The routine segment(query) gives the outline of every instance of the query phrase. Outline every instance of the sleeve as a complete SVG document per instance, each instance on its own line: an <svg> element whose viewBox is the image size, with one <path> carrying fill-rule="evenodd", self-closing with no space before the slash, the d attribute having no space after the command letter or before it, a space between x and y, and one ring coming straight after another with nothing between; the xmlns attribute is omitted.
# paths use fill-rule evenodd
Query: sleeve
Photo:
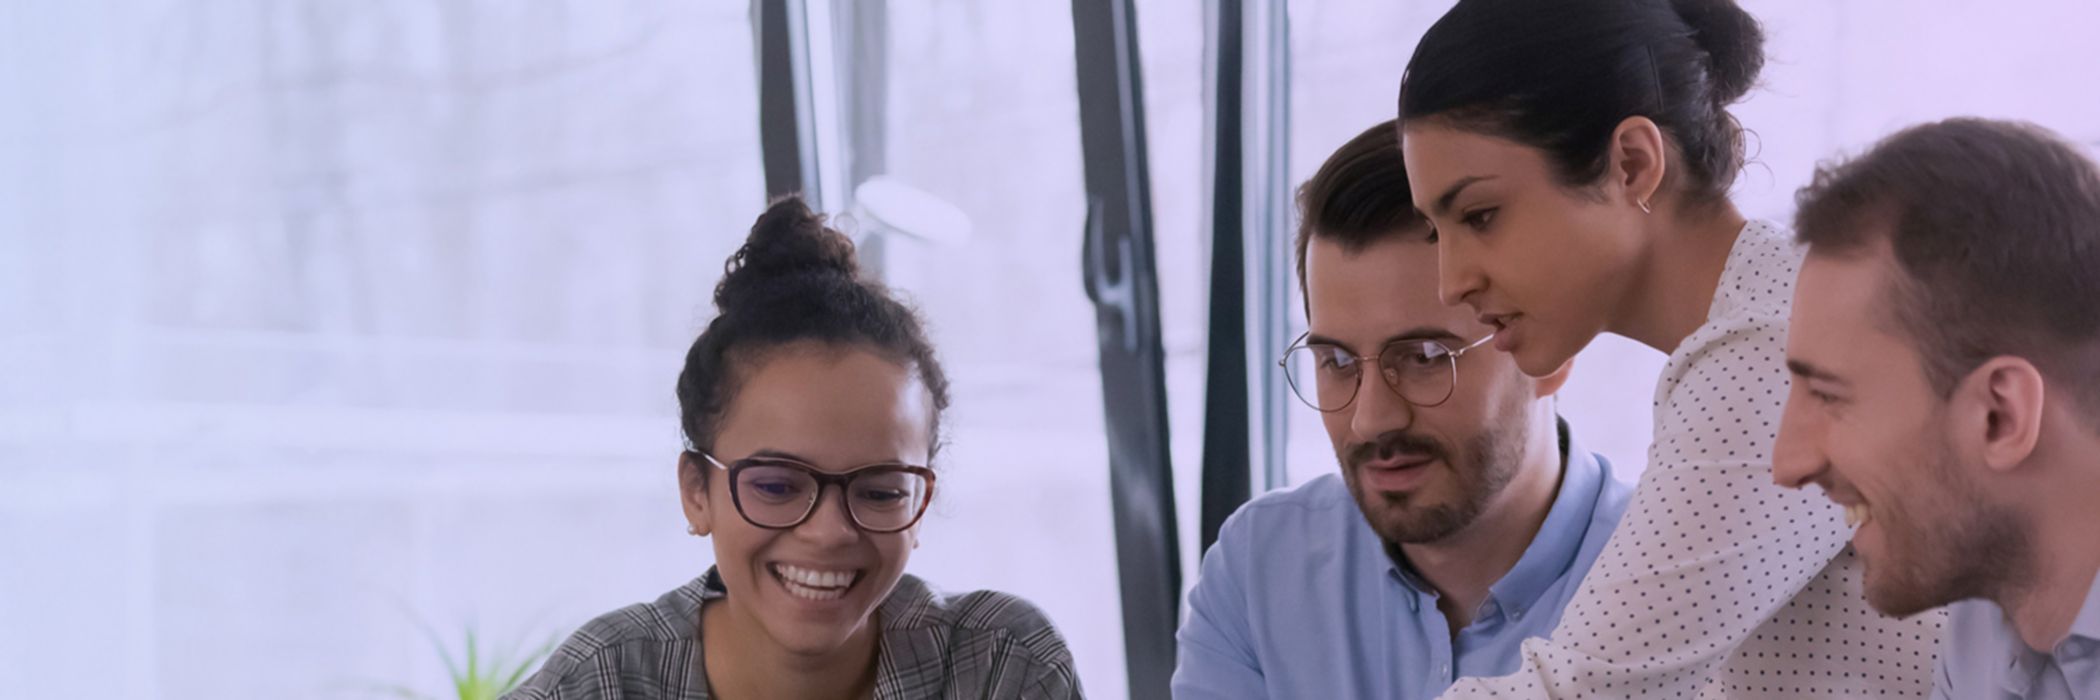
<svg viewBox="0 0 2100 700"><path fill-rule="evenodd" d="M1656 407L1657 426L1646 472L1619 524L1566 609L1551 639L1529 639L1522 645L1520 670L1512 676L1463 679L1441 696L1446 699L1503 698L1697 697L1740 645L1811 582L1846 545L1850 535L1840 513L1815 490L1786 490L1773 484L1770 452L1788 386L1782 360L1783 328L1769 323L1742 327L1695 346L1681 365L1673 359Z"/></svg>
<svg viewBox="0 0 2100 700"><path fill-rule="evenodd" d="M1241 565L1233 546L1239 539L1240 514L1233 517L1221 528L1219 539L1203 558L1198 579L1188 595L1188 610L1177 636L1177 664L1171 679L1171 692L1174 700L1215 700L1264 698L1264 678L1253 650L1246 600L1236 566Z"/></svg>

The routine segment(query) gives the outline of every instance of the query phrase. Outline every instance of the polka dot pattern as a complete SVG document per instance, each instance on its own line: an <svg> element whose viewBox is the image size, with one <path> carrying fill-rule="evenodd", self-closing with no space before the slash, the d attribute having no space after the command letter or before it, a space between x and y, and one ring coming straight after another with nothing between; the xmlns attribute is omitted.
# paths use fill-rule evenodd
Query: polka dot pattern
<svg viewBox="0 0 2100 700"><path fill-rule="evenodd" d="M1784 364L1785 331L1800 254L1785 232L1766 222L1750 222L1732 249L1705 325L1684 340L1668 360L1654 396L1654 436L1648 468L1622 520L1564 614L1552 640L1527 640L1519 673L1499 678L1461 680L1443 698L1927 698L1945 613L1938 611L1904 620L1887 619L1869 608L1860 594L1861 563L1851 550L1842 512L1814 489L1792 491L1774 485L1769 457L1789 384Z"/></svg>

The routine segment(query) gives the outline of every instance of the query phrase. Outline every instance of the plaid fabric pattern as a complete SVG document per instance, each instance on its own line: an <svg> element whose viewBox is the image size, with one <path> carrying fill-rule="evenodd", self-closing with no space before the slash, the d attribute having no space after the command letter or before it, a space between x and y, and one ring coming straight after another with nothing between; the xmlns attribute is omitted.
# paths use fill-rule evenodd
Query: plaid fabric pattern
<svg viewBox="0 0 2100 700"><path fill-rule="evenodd" d="M989 590L945 597L907 573L881 605L876 620L881 626L874 695L875 700L969 699L1059 699L1083 697L1065 642L1046 617L1028 601ZM715 570L649 603L631 605L586 623L551 655L540 670L502 700L710 700L698 623L702 604L727 595Z"/></svg>

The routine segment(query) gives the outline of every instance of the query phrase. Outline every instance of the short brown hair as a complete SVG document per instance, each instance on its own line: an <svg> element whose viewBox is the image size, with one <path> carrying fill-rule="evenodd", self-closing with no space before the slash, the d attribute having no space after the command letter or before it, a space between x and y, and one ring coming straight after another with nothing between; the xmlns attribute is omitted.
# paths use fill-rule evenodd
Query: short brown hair
<svg viewBox="0 0 2100 700"><path fill-rule="evenodd" d="M1338 242L1346 252L1358 252L1377 241L1419 229L1426 233L1426 220L1415 210L1400 147L1396 121L1388 120L1371 127L1343 145L1296 191L1300 220L1295 242L1296 265L1302 296L1305 290L1306 257L1310 240L1315 237Z"/></svg>
<svg viewBox="0 0 2100 700"><path fill-rule="evenodd" d="M1826 164L1797 196L1796 233L1811 255L1850 256L1886 242L1902 275L1887 295L1897 329L1917 341L1929 383L1946 397L1966 374L1991 357L2009 354L2027 359L2054 381L2063 381L2088 413L2100 412L2100 166L2050 131L2028 123L1961 118L1911 127L1883 140L1866 154L1840 164Z"/></svg>

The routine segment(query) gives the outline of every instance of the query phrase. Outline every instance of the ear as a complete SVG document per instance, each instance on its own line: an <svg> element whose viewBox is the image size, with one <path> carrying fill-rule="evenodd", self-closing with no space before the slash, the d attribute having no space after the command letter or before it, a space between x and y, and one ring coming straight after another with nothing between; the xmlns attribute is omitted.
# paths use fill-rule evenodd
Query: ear
<svg viewBox="0 0 2100 700"><path fill-rule="evenodd" d="M711 475L709 466L699 461L691 451L680 451L677 463L682 508L694 535L704 536L711 535L713 510L709 503L708 479Z"/></svg>
<svg viewBox="0 0 2100 700"><path fill-rule="evenodd" d="M1666 174L1667 142L1657 125L1645 116L1633 116L1625 119L1614 129L1610 144L1610 166L1607 172L1608 183L1623 189L1629 205L1652 204Z"/></svg>
<svg viewBox="0 0 2100 700"><path fill-rule="evenodd" d="M2035 451L2040 435L2046 396L2045 380L2037 368L2025 359L2008 356L1993 357L1970 372L1957 387L1949 402L1957 441L1969 442L1987 467L1993 472L2007 472L2022 466Z"/></svg>
<svg viewBox="0 0 2100 700"><path fill-rule="evenodd" d="M1575 360L1571 357L1559 368L1544 376L1535 378L1536 383L1535 394L1537 398L1545 398L1553 395L1563 388L1570 377Z"/></svg>

